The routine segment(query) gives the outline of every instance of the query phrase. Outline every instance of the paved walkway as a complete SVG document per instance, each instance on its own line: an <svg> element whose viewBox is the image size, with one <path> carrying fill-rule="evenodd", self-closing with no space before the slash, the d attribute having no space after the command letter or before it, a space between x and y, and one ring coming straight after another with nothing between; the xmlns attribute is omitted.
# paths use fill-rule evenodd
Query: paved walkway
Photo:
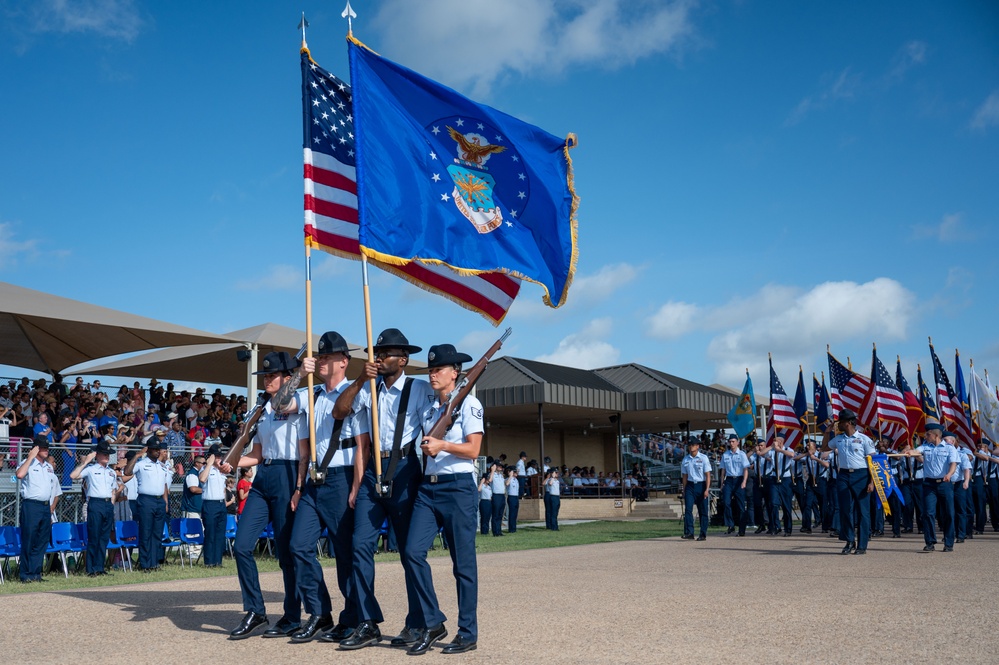
<svg viewBox="0 0 999 665"><path fill-rule="evenodd" d="M958 546L953 554L920 554L921 538L876 539L866 556L839 556L839 542L819 535L784 538L711 536L703 543L666 539L490 554L480 557L479 651L446 658L437 652L426 655L425 662L506 663L734 663L738 662L877 663L947 662L993 663L999 660L999 640L994 613L998 574L999 534L989 534ZM234 577L145 584L99 590L21 594L0 599L0 639L5 663L125 662L130 664L190 662L241 663L309 662L330 659L340 663L412 663L404 653L384 646L334 654L335 646L316 642L300 646L257 638L228 642L224 634L241 619L239 588ZM401 568L397 562L378 563L377 575L387 634L400 629L405 610ZM448 559L431 559L449 630L454 633L455 599ZM262 584L269 607L276 611L280 601L280 575L262 575Z"/></svg>

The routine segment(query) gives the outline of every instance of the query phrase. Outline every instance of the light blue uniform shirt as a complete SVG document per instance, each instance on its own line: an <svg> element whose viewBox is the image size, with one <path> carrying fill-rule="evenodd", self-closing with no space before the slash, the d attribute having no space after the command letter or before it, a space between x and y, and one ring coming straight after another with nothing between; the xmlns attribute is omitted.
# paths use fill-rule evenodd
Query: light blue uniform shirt
<svg viewBox="0 0 999 665"><path fill-rule="evenodd" d="M170 471L157 461L150 460L147 456L136 462L133 468L134 476L137 482L137 494L162 497L170 479Z"/></svg>
<svg viewBox="0 0 999 665"><path fill-rule="evenodd" d="M765 461L764 475L773 477L790 478L793 464L793 459L775 450L770 450L762 457Z"/></svg>
<svg viewBox="0 0 999 665"><path fill-rule="evenodd" d="M379 449L383 452L392 451L399 403L406 378L405 372L388 389L379 376L377 405L379 412ZM427 380L415 378L413 382L407 406L407 411L400 445L404 446L418 437L421 433L421 415L428 404L432 403L437 397ZM364 383L355 400L355 413L359 413L366 422L370 422L370 406L371 402L370 383Z"/></svg>
<svg viewBox="0 0 999 665"><path fill-rule="evenodd" d="M969 471L973 470L973 457L970 451L964 448L955 448L957 451L959 461L956 469L951 479L952 482L963 482L965 477L965 471Z"/></svg>
<svg viewBox="0 0 999 665"><path fill-rule="evenodd" d="M479 496L480 500L491 500L492 496L492 489L490 483L484 481L479 492Z"/></svg>
<svg viewBox="0 0 999 665"><path fill-rule="evenodd" d="M443 440L452 443L465 445L469 435L484 432L483 419L483 409L480 401L470 393L463 401L450 429L443 435ZM443 475L461 473L473 473L475 469L473 460L462 458L441 450L435 457L427 457L425 473L429 475ZM443 413L443 408L437 397L434 402L425 408L422 417L424 434L428 433Z"/></svg>
<svg viewBox="0 0 999 665"><path fill-rule="evenodd" d="M203 500L212 501L219 501L225 499L225 488L226 476L222 473L213 465L209 471L208 477L204 486L202 496Z"/></svg>
<svg viewBox="0 0 999 665"><path fill-rule="evenodd" d="M917 448L923 458L923 473L925 479L943 479L949 470L951 462L960 464L959 454L953 445L944 442L934 445L927 442Z"/></svg>
<svg viewBox="0 0 999 665"><path fill-rule="evenodd" d="M309 438L308 413L308 397L304 388L296 391L297 412L292 413L276 413L270 400L264 407L264 411L257 423L257 431L253 439L253 444L261 444L262 459L299 460L298 440Z"/></svg>
<svg viewBox="0 0 999 665"><path fill-rule="evenodd" d="M87 498L111 499L113 491L118 487L118 480L114 469L109 466L102 466L96 462L90 464L81 471L80 476L80 480L86 480Z"/></svg>
<svg viewBox="0 0 999 665"><path fill-rule="evenodd" d="M315 400L316 426L316 458L320 462L325 458L335 422L332 413L336 400L345 389L350 385L350 381L344 379L331 391L327 391L325 385L320 386L319 394ZM338 440L335 444L337 448L329 464L329 468L348 466L353 466L356 447L351 447L344 449L339 448L339 442L368 432L367 421L360 418L358 413L353 412L344 419Z"/></svg>
<svg viewBox="0 0 999 665"><path fill-rule="evenodd" d="M506 494L506 490L505 479L501 471L494 471L492 475L491 487L493 496L504 495Z"/></svg>
<svg viewBox="0 0 999 665"><path fill-rule="evenodd" d="M27 474L21 481L20 488L22 499L44 501L49 502L53 497L53 479L55 479L53 466L48 461L42 462L36 457L29 466Z"/></svg>
<svg viewBox="0 0 999 665"><path fill-rule="evenodd" d="M519 497L519 482L517 478L511 478L508 487L507 487L509 495L515 497Z"/></svg>
<svg viewBox="0 0 999 665"><path fill-rule="evenodd" d="M840 434L833 438L828 445L830 449L837 451L839 469L868 469L866 457L877 453L872 439L858 431L852 436Z"/></svg>
<svg viewBox="0 0 999 665"><path fill-rule="evenodd" d="M740 450L733 452L730 448L722 454L721 463L727 477L741 477L745 469L750 466L748 458L744 451Z"/></svg>
<svg viewBox="0 0 999 665"><path fill-rule="evenodd" d="M712 469L710 460L704 453L699 451L697 455L692 458L689 454L685 456L681 463L681 474L686 474L688 483L703 482L706 476Z"/></svg>

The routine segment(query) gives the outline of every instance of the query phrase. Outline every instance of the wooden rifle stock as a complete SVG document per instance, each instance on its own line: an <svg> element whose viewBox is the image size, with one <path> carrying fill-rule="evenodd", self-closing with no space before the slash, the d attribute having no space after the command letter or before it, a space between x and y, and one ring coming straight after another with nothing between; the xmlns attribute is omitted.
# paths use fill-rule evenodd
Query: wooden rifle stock
<svg viewBox="0 0 999 665"><path fill-rule="evenodd" d="M222 460L222 464L228 464L235 469L246 448L253 438L256 423L263 414L266 403L270 400L271 396L265 392L261 392L253 409L248 415L244 423L243 429ZM300 360L308 346L304 343L294 358Z"/></svg>
<svg viewBox="0 0 999 665"><path fill-rule="evenodd" d="M441 439L452 425L456 414L465 398L469 394L493 355L501 348L503 342L512 332L512 328L507 328L503 334L490 348L468 371L463 379L449 397L444 411L426 436Z"/></svg>

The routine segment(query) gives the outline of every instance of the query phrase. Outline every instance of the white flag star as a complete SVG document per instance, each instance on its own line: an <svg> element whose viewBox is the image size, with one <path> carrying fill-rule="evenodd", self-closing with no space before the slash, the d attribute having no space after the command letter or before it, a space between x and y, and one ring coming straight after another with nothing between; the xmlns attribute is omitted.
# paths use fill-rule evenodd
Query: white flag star
<svg viewBox="0 0 999 665"><path fill-rule="evenodd" d="M430 156L432 160L436 160L437 159L437 155L433 152L431 152L429 156Z"/></svg>
<svg viewBox="0 0 999 665"><path fill-rule="evenodd" d="M526 197L526 194L522 191L518 193L518 198L523 199Z"/></svg>
<svg viewBox="0 0 999 665"><path fill-rule="evenodd" d="M439 182L441 178L440 178L439 174L435 173L434 173L432 177L432 180L435 182Z"/></svg>
<svg viewBox="0 0 999 665"><path fill-rule="evenodd" d="M456 124L459 127L463 126L464 122L461 118L457 119Z"/></svg>
<svg viewBox="0 0 999 665"><path fill-rule="evenodd" d="M449 197L446 193L441 195L441 200L446 202L447 201L449 200Z"/></svg>

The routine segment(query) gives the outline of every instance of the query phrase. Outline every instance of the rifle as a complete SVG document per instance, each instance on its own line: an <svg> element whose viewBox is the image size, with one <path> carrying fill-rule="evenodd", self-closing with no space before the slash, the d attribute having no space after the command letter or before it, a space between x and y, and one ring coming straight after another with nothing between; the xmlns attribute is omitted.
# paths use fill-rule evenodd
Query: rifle
<svg viewBox="0 0 999 665"><path fill-rule="evenodd" d="M244 452L256 433L256 424L264 411L264 407L272 396L265 392L261 392L258 396L256 403L244 422L242 430L240 434L227 452L222 461L222 465L228 464L235 469ZM300 359L306 349L304 343L296 355L296 359Z"/></svg>
<svg viewBox="0 0 999 665"><path fill-rule="evenodd" d="M461 381L449 395L445 406L445 410L430 430L425 436L441 439L453 424L456 415L459 411L465 398L471 391L493 355L501 348L502 344L512 332L512 328L507 328L503 334L490 348L467 372Z"/></svg>

